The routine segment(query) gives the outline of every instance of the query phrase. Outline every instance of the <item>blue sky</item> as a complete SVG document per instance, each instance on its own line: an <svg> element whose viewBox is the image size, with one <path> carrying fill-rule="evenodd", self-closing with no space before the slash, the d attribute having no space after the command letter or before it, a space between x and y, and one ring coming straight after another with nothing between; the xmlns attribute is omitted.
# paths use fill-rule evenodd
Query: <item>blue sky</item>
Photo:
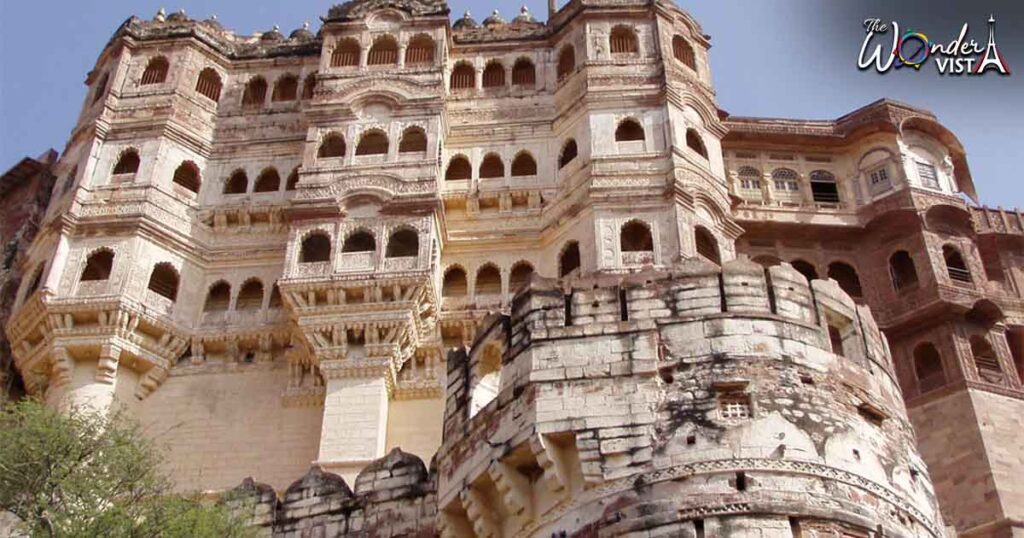
<svg viewBox="0 0 1024 538"><path fill-rule="evenodd" d="M683 0L679 4L693 14L712 38L711 63L720 106L734 115L832 119L879 98L890 97L932 110L964 143L976 185L986 205L1024 208L1024 178L1018 158L1024 151L1024 2L1017 0L843 0ZM36 156L51 146L61 151L83 101L85 76L111 34L127 16L151 17L161 5L172 11L182 7L194 18L216 14L223 25L244 33L266 30L277 23L285 34L309 20L315 30L332 2L320 0L257 1L139 0L0 0L0 167L5 170L26 155ZM955 37L964 21L970 23L970 35L984 41L988 13L996 14L1000 50L1014 74L1004 77L991 74L980 77L940 77L932 68L913 73L908 69L884 75L856 70L856 59L864 35L860 21L873 16L926 32L931 39L946 42ZM479 21L497 6L507 19L515 15L521 3L454 0L449 2L454 18L468 8ZM546 1L530 0L525 3L540 19L546 15Z"/></svg>

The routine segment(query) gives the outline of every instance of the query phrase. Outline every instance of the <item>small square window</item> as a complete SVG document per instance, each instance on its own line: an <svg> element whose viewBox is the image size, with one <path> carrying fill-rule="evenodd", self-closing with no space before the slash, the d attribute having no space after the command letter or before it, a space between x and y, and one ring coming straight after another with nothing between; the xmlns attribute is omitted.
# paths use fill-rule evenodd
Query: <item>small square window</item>
<svg viewBox="0 0 1024 538"><path fill-rule="evenodd" d="M751 418L751 410L750 399L748 395L744 393L734 392L724 393L719 396L719 414L722 419L729 420L739 420Z"/></svg>
<svg viewBox="0 0 1024 538"><path fill-rule="evenodd" d="M870 186L873 191L878 192L888 190L891 186L890 177L889 179L887 168L883 166L873 170L868 174L870 182Z"/></svg>
<svg viewBox="0 0 1024 538"><path fill-rule="evenodd" d="M924 187L935 189L940 189L936 168L930 164L922 162L916 162L918 174Z"/></svg>

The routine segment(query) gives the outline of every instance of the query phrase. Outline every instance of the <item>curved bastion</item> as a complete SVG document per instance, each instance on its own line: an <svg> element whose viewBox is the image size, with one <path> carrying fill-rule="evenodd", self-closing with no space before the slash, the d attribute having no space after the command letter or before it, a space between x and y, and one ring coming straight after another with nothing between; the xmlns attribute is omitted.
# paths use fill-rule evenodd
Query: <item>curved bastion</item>
<svg viewBox="0 0 1024 538"><path fill-rule="evenodd" d="M445 536L865 536L927 537L944 535L930 480L917 451L885 340L867 308L856 304L834 281L808 280L787 264L766 269L743 258L717 266L693 259L670 272L591 277L561 288L556 281L536 278L515 298L510 315L490 319L469 352L450 355L443 443L436 460L439 531Z"/></svg>

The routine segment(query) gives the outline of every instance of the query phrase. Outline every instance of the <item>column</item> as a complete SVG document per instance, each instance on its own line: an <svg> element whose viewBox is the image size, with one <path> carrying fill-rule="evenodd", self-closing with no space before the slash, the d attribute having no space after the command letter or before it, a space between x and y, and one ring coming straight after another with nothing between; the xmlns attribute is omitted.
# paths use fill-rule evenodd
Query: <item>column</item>
<svg viewBox="0 0 1024 538"><path fill-rule="evenodd" d="M389 388L383 372L368 372L362 369L346 368L344 360L321 361L320 369L325 379L325 398L318 459L317 463L326 470L339 474L350 484L354 484L355 477L367 464L384 455L389 404Z"/></svg>
<svg viewBox="0 0 1024 538"><path fill-rule="evenodd" d="M53 257L49 267L49 271L43 284L42 288L55 292L60 288L60 281L69 253L69 244L66 235L60 234L58 241ZM69 294L68 290L62 290L62 293Z"/></svg>
<svg viewBox="0 0 1024 538"><path fill-rule="evenodd" d="M121 351L121 347L115 343L105 343L100 346L99 359L94 363L88 361L76 362L65 347L55 347L52 353L52 365L51 386L47 393L48 404L61 407L78 406L98 412L107 412L112 409L115 397L118 366Z"/></svg>

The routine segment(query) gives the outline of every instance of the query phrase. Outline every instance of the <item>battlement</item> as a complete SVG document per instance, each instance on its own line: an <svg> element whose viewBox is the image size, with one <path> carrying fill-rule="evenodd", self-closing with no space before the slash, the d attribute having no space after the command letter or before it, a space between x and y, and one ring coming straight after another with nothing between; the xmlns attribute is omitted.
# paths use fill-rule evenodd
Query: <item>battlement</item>
<svg viewBox="0 0 1024 538"><path fill-rule="evenodd" d="M868 309L858 305L832 281L810 281L787 264L766 269L743 258L718 266L691 258L669 271L617 276L597 275L565 283L536 277L514 299L510 315L490 318L469 350L449 355L444 440L438 455L439 526L445 536L540 535L584 527L617 535L632 529L667 528L689 535L697 526L772 525L780 523L759 513L789 514L782 521L828 521L832 529L893 527L906 536L935 536L941 533L930 485L918 477L923 464L912 452L913 434L904 411L887 346ZM823 495L836 506L828 516L809 510L805 492L828 482L837 489ZM594 515L588 504L619 507L614 517ZM867 499L886 509L863 511Z"/></svg>
<svg viewBox="0 0 1024 538"><path fill-rule="evenodd" d="M471 357L493 344L506 351L508 342L516 342L507 352L514 354L532 341L625 333L655 329L660 324L704 318L744 316L761 317L794 323L818 333L810 342L823 351L833 351L872 369L877 368L892 376L892 365L885 340L868 307L858 304L832 280L809 280L787 263L766 269L743 256L720 267L698 258L687 259L667 271L649 271L624 275L593 275L566 282L534 276L530 283L513 300L511 316L494 316L485 326L472 346ZM841 340L833 342L829 330L838 331ZM834 349L842 342L841 351Z"/></svg>
<svg viewBox="0 0 1024 538"><path fill-rule="evenodd" d="M254 524L262 528L265 534L281 537L302 536L374 535L379 536L434 536L435 496L435 477L418 457L394 449L385 457L372 462L356 478L354 492L342 477L326 472L315 466L303 477L289 486L280 499L272 487L249 478L225 496L229 503L246 514Z"/></svg>

